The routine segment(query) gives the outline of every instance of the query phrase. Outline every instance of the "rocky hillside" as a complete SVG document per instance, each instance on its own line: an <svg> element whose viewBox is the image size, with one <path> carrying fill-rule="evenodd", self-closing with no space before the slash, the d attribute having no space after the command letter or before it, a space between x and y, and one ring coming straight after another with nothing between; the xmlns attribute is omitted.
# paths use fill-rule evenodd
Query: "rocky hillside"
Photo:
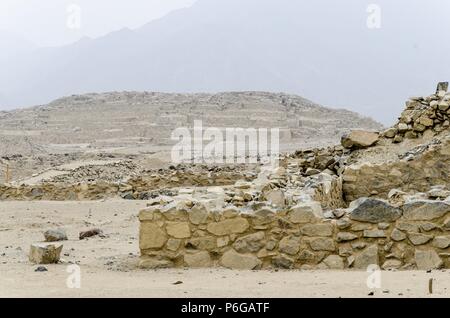
<svg viewBox="0 0 450 318"><path fill-rule="evenodd" d="M0 112L0 155L22 154L67 153L81 151L98 151L157 152L171 145L170 134L177 127L192 127L195 120L202 120L204 127L281 128L282 150L290 150L336 143L345 131L355 128L374 130L381 130L381 125L369 118L365 118L353 112L326 108L298 96L257 92L251 92L208 94L173 94L142 92L114 92L101 94L76 95L59 99L47 105L7 112Z"/></svg>

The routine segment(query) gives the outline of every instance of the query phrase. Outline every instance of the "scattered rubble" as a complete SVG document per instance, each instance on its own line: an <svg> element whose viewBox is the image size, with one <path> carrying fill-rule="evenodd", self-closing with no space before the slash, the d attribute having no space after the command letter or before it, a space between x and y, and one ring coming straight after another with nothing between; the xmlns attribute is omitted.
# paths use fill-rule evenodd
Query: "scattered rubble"
<svg viewBox="0 0 450 318"><path fill-rule="evenodd" d="M79 233L79 239L82 240L86 238L87 238L99 235L103 235L103 231L100 229L94 228L96 229L92 229L85 231L83 231Z"/></svg>

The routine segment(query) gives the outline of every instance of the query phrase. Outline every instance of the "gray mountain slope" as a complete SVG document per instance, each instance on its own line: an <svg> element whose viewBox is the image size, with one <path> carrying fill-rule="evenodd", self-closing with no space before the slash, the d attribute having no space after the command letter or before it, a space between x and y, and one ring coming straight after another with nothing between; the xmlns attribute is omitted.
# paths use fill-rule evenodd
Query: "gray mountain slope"
<svg viewBox="0 0 450 318"><path fill-rule="evenodd" d="M42 49L26 56L18 56L3 63L0 78L0 94L5 96L9 107L46 103L60 96L90 92L121 90L146 90L166 92L206 92L250 90L295 93L312 99L324 105L350 109L373 117L385 123L391 123L403 107L403 102L407 96L431 90L437 81L450 78L450 62L446 55L450 48L450 42L442 40L441 31L450 26L443 7L448 3L441 1L428 1L426 6L419 0L406 1L378 0L382 10L382 29L368 29L366 25L368 1L354 0L337 1L331 0L302 1L282 0L199 0L193 7L177 11L135 30L124 29L94 40L84 40L65 47Z"/></svg>

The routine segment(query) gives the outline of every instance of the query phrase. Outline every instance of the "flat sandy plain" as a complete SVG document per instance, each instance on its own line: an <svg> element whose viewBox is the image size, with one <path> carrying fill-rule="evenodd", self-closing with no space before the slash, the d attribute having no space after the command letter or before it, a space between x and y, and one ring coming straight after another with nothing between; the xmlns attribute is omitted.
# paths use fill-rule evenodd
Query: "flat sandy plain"
<svg viewBox="0 0 450 318"><path fill-rule="evenodd" d="M370 274L363 271L234 271L223 269L175 269L143 271L137 268L139 251L138 246L138 226L137 211L146 205L146 201L109 200L93 202L0 202L0 297L190 297L234 297L238 298L259 297L436 297L450 297L450 271L433 271L429 273L422 271L381 271L381 288L368 288L367 283ZM63 242L62 263L55 265L46 265L48 272L35 272L37 265L29 264L27 256L30 244L44 239L42 234L45 230L59 227L66 229L70 240ZM67 272L68 265L77 263L81 268L81 288L67 288L67 281L71 274ZM95 237L84 240L78 240L78 232L93 227L102 228L106 237ZM433 279L433 294L429 294L428 287L429 279Z"/></svg>

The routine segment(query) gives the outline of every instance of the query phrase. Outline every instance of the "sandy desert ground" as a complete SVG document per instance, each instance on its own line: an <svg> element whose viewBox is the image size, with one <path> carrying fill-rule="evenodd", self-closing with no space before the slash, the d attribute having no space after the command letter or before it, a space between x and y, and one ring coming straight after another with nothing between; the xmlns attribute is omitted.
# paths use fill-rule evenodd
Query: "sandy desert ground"
<svg viewBox="0 0 450 318"><path fill-rule="evenodd" d="M422 271L385 271L381 273L381 289L371 289L366 286L369 273L358 271L233 271L222 269L177 269L150 271L141 270L136 267L138 260L138 221L136 216L139 209L146 205L146 201L107 200L92 202L0 202L0 213L2 220L0 227L0 297L238 297L246 297L450 297L450 271L433 271L429 273ZM27 257L30 244L44 239L42 234L45 230L60 227L65 228L70 240L63 242L62 263L55 265L45 265L47 272L34 272L38 266L29 263ZM79 264L81 271L81 288L68 288L66 283L70 273L65 272L69 264ZM78 232L95 227L102 228L105 237L95 237L84 240L78 240ZM429 294L428 287L429 279L433 279L433 294ZM368 294L374 292L373 296Z"/></svg>

